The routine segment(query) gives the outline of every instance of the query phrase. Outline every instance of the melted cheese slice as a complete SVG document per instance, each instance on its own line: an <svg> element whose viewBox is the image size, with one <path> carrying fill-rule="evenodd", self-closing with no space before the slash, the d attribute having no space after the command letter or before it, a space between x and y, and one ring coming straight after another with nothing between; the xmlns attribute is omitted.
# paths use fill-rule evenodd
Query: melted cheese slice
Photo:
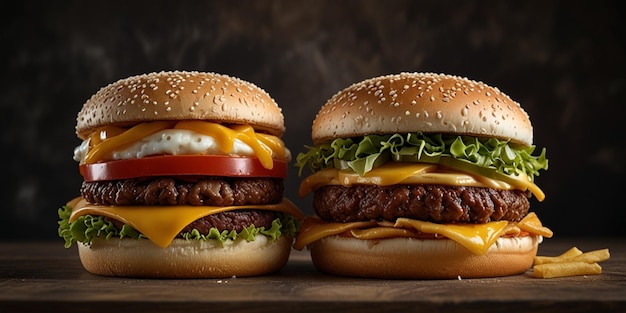
<svg viewBox="0 0 626 313"><path fill-rule="evenodd" d="M539 201L543 200L545 196L539 187L527 179L519 178L514 186L505 182L482 176L443 169L435 164L422 163L391 162L372 170L361 176L350 170L340 170L332 168L323 169L309 176L302 181L299 190L299 196L304 197L311 192L325 185L341 185L347 187L358 184L386 186L398 184L433 184L455 186L462 186L485 187L504 190L519 189L524 191L529 190L536 196Z"/></svg>
<svg viewBox="0 0 626 313"><path fill-rule="evenodd" d="M89 203L83 199L79 198L68 203L72 208L72 213L70 217L70 222L74 222L79 217L85 215L92 215L105 216L122 222L128 224L148 238L157 245L161 247L167 247L185 226L196 220L205 216L222 212L234 210L249 209L274 211L286 213L301 219L304 215L300 211L292 202L285 198L278 204L264 205L228 206L227 207L207 206L110 206L94 205Z"/></svg>
<svg viewBox="0 0 626 313"><path fill-rule="evenodd" d="M358 239L364 240L379 239L394 238L403 237L416 237L416 233L408 229L402 228L398 228L382 226L366 229L351 229L350 234L354 237Z"/></svg>
<svg viewBox="0 0 626 313"><path fill-rule="evenodd" d="M499 237L507 235L518 235L523 230L535 235L540 235L548 238L552 237L552 231L542 225L535 213L531 212L520 222L497 221L484 224L440 224L404 218L398 219L395 224L371 222L331 223L323 221L318 216L306 217L301 227L299 234L294 243L293 248L300 250L309 244L328 236L346 234L358 239L369 240L403 237L419 237L419 233L443 236L460 244L472 252L479 255L486 253L489 248Z"/></svg>
<svg viewBox="0 0 626 313"><path fill-rule="evenodd" d="M501 235L509 221L503 221L491 222L483 224L437 224L429 222L403 218L399 218L396 222L396 226L403 227L411 227L421 232L435 234L440 234L462 245L475 254L481 255L485 253L489 248Z"/></svg>
<svg viewBox="0 0 626 313"><path fill-rule="evenodd" d="M234 141L238 139L250 146L265 168L271 169L273 165L273 158L284 160L287 158L283 141L278 137L266 134L256 133L251 125L235 125L228 127L221 124L205 121L181 121L177 122L159 121L160 122L141 123L129 129L112 126L107 126L99 129L90 135L89 139L90 147L84 160L88 164L107 159L115 150L122 149L148 136L167 129L182 129L194 131L200 134L210 136L215 139L222 153L227 154L233 150Z"/></svg>
<svg viewBox="0 0 626 313"><path fill-rule="evenodd" d="M293 247L299 250L303 249L305 246L322 238L339 234L355 229L375 227L378 223L374 222L364 222L342 223L329 223L323 221L316 216L306 216L300 228L299 233L294 243Z"/></svg>

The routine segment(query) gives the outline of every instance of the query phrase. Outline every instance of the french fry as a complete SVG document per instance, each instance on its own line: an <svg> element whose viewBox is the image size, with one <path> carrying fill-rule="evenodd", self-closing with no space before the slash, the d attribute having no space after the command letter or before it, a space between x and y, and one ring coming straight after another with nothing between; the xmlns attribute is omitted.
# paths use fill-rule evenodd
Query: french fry
<svg viewBox="0 0 626 313"><path fill-rule="evenodd" d="M572 258L583 254L583 252L576 247L572 247L572 248L562 254L558 256L553 257L549 256L536 256L534 259L534 265L539 265L543 264L552 263L564 262Z"/></svg>
<svg viewBox="0 0 626 313"><path fill-rule="evenodd" d="M604 261L609 259L610 255L609 250L607 249L599 249L601 250L597 250L586 252L580 255L574 257L570 260L569 261L575 262L577 261L589 263L595 263Z"/></svg>
<svg viewBox="0 0 626 313"><path fill-rule="evenodd" d="M596 263L588 263L578 261L580 262L572 262L550 263L539 265L533 266L533 273L535 277L542 278L551 278L571 276L590 275L594 275L601 274L602 270L601 266Z"/></svg>
<svg viewBox="0 0 626 313"><path fill-rule="evenodd" d="M540 256L535 257L533 265L533 271L534 277L543 278L549 278L586 275L594 275L601 274L603 268L597 263L610 259L610 254L608 249L600 249L587 252L583 252L575 246L564 253L556 257Z"/></svg>

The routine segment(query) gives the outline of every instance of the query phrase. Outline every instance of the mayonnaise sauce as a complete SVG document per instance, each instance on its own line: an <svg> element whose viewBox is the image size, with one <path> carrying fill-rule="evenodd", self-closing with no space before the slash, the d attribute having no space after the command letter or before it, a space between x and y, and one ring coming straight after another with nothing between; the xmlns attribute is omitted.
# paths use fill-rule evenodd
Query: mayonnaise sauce
<svg viewBox="0 0 626 313"><path fill-rule="evenodd" d="M194 154L217 155L254 156L254 151L249 145L238 139L234 139L233 149L228 153L223 152L218 146L214 138L210 136L199 134L191 130L179 129L167 129L150 135L119 151L112 151L111 159L116 160L140 158L153 155L190 155ZM74 155L73 159L78 162L83 163L89 149L89 140L87 139L74 149ZM291 159L290 152L286 147L285 152L288 161Z"/></svg>

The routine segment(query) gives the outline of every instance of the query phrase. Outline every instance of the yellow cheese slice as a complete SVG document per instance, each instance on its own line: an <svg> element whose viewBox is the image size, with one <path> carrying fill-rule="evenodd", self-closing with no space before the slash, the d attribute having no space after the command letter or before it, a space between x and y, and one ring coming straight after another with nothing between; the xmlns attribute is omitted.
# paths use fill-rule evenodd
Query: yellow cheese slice
<svg viewBox="0 0 626 313"><path fill-rule="evenodd" d="M274 136L267 135L260 137L256 134L253 128L249 125L234 125L230 127L215 123L204 121L182 121L177 123L174 128L192 130L205 135L215 138L221 151L226 154L232 151L235 139L238 139L250 146L265 168L272 169L273 165L272 148L276 148L276 154L278 159L284 159L284 145L281 140Z"/></svg>
<svg viewBox="0 0 626 313"><path fill-rule="evenodd" d="M422 232L436 234L440 234L462 245L475 254L481 255L487 252L489 248L501 235L507 226L508 221L499 221L482 224L438 224L417 220L402 218L396 219L396 226L403 227L411 227Z"/></svg>
<svg viewBox="0 0 626 313"><path fill-rule="evenodd" d="M307 194L325 185L335 185L350 186L358 184L367 185L378 185L382 186L393 185L401 183L411 183L416 180L425 183L429 180L438 180L432 176L424 176L438 170L437 164L392 162L376 168L366 173L362 176L350 170L340 170L332 168L323 169L311 175L304 179L300 186L299 194L302 198ZM448 176L447 179L454 179L459 177L452 176ZM464 178L473 179L466 174ZM458 183L458 181L453 182Z"/></svg>
<svg viewBox="0 0 626 313"><path fill-rule="evenodd" d="M482 176L442 169L435 164L421 163L391 162L374 169L362 176L350 170L340 170L332 168L323 169L307 177L300 183L299 196L303 197L324 185L341 185L347 187L354 185L373 185L386 186L398 184L432 184L454 186L463 186L484 187L505 190L517 189L522 190L530 190L540 202L545 198L545 194L538 186L531 182L526 175L522 174L516 177L514 186L505 182Z"/></svg>
<svg viewBox="0 0 626 313"><path fill-rule="evenodd" d="M139 124L128 130L121 133L118 127L105 127L94 132L90 137L90 144L91 146L85 158L85 164L94 163L103 159L113 151L120 148L131 144L147 136L168 128L172 127L173 123L160 121L161 122L143 123ZM104 137L111 135L114 137ZM114 129L116 131L107 131Z"/></svg>
<svg viewBox="0 0 626 313"><path fill-rule="evenodd" d="M304 220L300 228L299 233L293 245L295 249L300 250L309 244L325 237L336 235L354 229L374 227L378 224L374 221L370 222L336 223L329 223L323 221L316 216L307 216Z"/></svg>
<svg viewBox="0 0 626 313"><path fill-rule="evenodd" d="M316 216L307 216L293 245L294 249L300 250L312 243L325 237L347 233L358 239L381 239L399 237L412 237L414 230L424 233L441 235L462 245L473 253L480 255L486 253L490 246L500 237L506 235L515 235L521 233L517 223L504 221L491 222L484 224L440 224L404 218L399 218L393 226L387 226L387 224L373 222L330 223L322 220ZM528 231L533 234L542 235L532 231Z"/></svg>
<svg viewBox="0 0 626 313"><path fill-rule="evenodd" d="M522 190L529 190L536 197L538 201L543 201L545 198L545 194L537 185L530 181L529 177L524 173L519 171L517 175L512 175L508 177L511 178L513 186L517 189Z"/></svg>
<svg viewBox="0 0 626 313"><path fill-rule="evenodd" d="M227 211L244 209L265 210L281 212L289 214L301 219L304 215L292 202L284 197L281 202L277 204L265 205L253 205L220 207L214 206L110 206L94 205L89 203L83 199L70 201L68 204L73 204L70 218L70 222L74 222L79 217L85 215L96 215L109 217L130 225L160 247L167 247L183 228L195 220L203 217L209 215Z"/></svg>
<svg viewBox="0 0 626 313"><path fill-rule="evenodd" d="M227 154L233 150L234 140L238 139L250 146L265 168L273 169L273 158L285 160L286 156L284 142L278 137L266 134L256 133L250 125L235 125L228 127L221 124L205 121L190 121L168 122L159 122L141 123L129 129L112 126L107 126L99 129L90 135L90 147L85 160L87 164L105 160L114 151L120 149L156 132L171 128L191 130L201 134L213 137L218 144L220 151Z"/></svg>
<svg viewBox="0 0 626 313"><path fill-rule="evenodd" d="M365 229L354 229L350 230L350 234L354 237L358 239L366 240L377 239L393 238L404 237L416 237L416 234L408 229L404 228L386 227L382 226L380 227L376 227Z"/></svg>

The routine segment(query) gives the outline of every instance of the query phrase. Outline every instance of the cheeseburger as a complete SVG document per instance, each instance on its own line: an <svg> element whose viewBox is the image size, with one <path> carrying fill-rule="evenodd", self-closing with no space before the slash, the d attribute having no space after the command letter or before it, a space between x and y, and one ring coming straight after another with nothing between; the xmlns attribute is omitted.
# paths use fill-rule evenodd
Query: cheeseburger
<svg viewBox="0 0 626 313"><path fill-rule="evenodd" d="M497 89L476 81L454 76L428 73L403 73L369 79L352 85L336 94L321 108L312 124L313 146L297 156L296 165L301 170L310 168L311 174L302 181L299 191L301 198L313 192L312 204L316 214L305 218L293 247L300 250L308 246L314 264L319 270L336 275L384 278L443 279L494 277L523 273L531 267L539 242L553 233L542 225L536 214L530 211L529 197L544 200L544 193L533 181L540 171L548 168L545 150L534 156L533 132L529 117L519 104Z"/></svg>
<svg viewBox="0 0 626 313"><path fill-rule="evenodd" d="M87 271L98 275L176 278L212 278L260 275L279 270L287 261L302 213L283 194L287 165L291 157L281 138L285 130L282 112L273 99L259 87L236 78L212 73L190 72L160 72L126 78L102 88L85 103L77 117L76 134L83 141L73 152L84 180L80 189L80 197L72 200L59 210L59 235L64 238L66 247L77 244L81 262Z"/></svg>

